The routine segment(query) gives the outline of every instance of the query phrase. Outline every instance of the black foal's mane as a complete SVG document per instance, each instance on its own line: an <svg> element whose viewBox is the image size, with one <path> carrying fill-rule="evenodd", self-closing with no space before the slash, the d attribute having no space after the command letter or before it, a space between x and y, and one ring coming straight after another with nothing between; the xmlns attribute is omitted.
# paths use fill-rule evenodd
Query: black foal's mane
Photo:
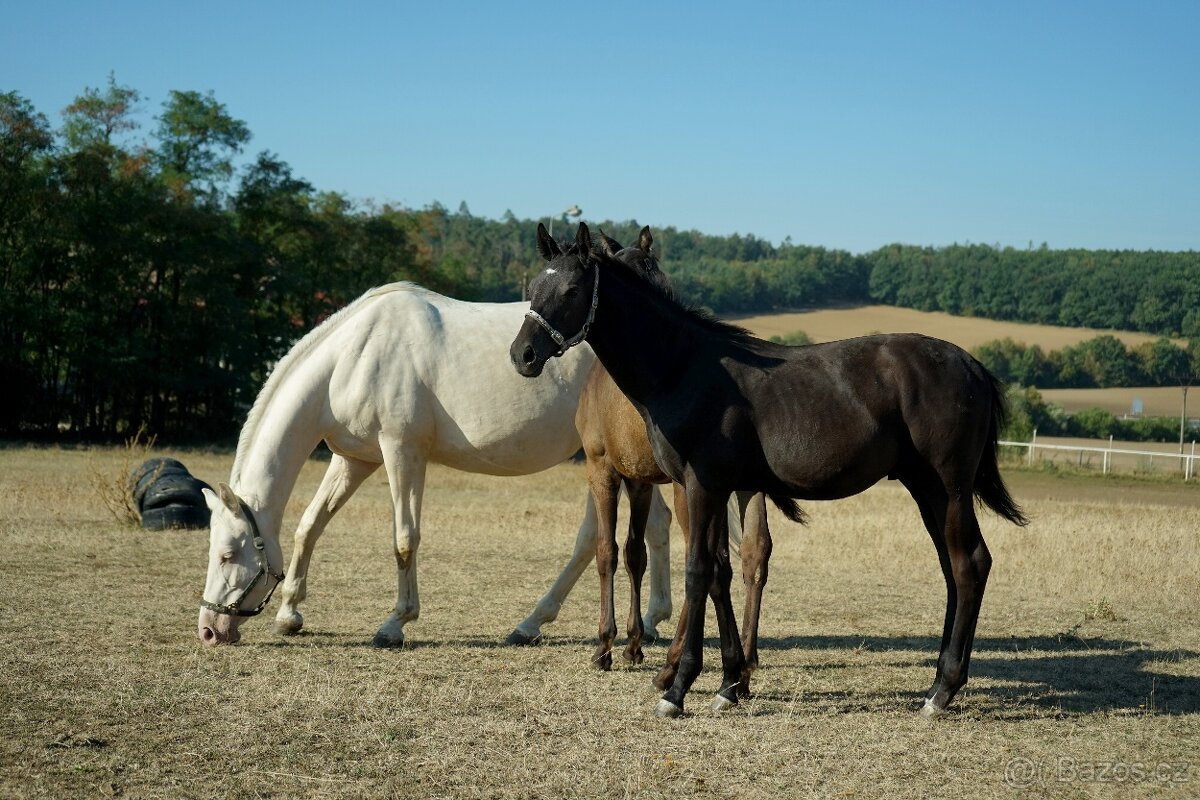
<svg viewBox="0 0 1200 800"><path fill-rule="evenodd" d="M591 255L591 263L601 269L602 274L612 272L618 272L648 289L653 298L661 302L672 314L681 315L695 323L699 328L738 345L757 349L764 342L746 329L720 320L707 309L689 304L678 297L669 285L647 279L641 270L605 253L593 251ZM567 254L578 254L578 247L573 243L566 249ZM652 255L648 255L654 262L657 268L657 259Z"/></svg>

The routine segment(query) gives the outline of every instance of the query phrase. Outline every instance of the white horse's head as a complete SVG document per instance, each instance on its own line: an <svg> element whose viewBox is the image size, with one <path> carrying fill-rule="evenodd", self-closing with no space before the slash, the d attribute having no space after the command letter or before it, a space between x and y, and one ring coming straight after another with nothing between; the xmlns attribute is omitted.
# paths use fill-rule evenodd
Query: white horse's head
<svg viewBox="0 0 1200 800"><path fill-rule="evenodd" d="M205 587L198 619L198 636L204 644L236 643L240 638L238 628L242 618L260 613L283 578L282 569L271 566L282 563L282 553L277 541L264 539L252 510L228 485L220 483L218 494L204 488L205 500L211 511L209 560Z"/></svg>

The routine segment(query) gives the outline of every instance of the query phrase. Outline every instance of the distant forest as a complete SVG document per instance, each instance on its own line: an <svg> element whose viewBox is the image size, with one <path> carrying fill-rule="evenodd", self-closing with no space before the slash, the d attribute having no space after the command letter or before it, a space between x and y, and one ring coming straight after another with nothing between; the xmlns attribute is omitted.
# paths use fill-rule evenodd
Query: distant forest
<svg viewBox="0 0 1200 800"><path fill-rule="evenodd" d="M274 153L262 152L239 170L233 160L250 143L250 130L210 94L174 90L144 130L142 97L111 78L103 88L86 90L62 112L57 128L17 92L0 93L0 365L8 385L0 397L0 436L117 439L141 428L175 441L218 441L234 435L271 365L305 332L373 285L405 279L465 300L520 300L524 283L539 267L534 245L536 222L506 213L499 221L472 215L464 202L454 212L437 203L420 210L366 202L314 188ZM1007 320L1138 330L1161 335L1200 338L1200 254L1000 248L974 244L939 248L893 245L865 255L786 242L777 246L751 235L718 236L656 226L654 242L680 296L722 314L872 302ZM620 241L632 241L642 220L594 222ZM1015 366L1023 356L1009 346L996 351ZM556 219L554 233L566 237L574 228Z"/></svg>

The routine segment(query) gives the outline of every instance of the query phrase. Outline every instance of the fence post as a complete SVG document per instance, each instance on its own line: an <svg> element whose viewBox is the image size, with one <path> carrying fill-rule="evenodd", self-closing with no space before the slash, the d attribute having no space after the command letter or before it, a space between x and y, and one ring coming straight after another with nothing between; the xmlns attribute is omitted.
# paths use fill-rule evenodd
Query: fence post
<svg viewBox="0 0 1200 800"><path fill-rule="evenodd" d="M1034 427L1028 453L1028 466L1032 467L1034 460L1034 453L1037 435L1037 429Z"/></svg>

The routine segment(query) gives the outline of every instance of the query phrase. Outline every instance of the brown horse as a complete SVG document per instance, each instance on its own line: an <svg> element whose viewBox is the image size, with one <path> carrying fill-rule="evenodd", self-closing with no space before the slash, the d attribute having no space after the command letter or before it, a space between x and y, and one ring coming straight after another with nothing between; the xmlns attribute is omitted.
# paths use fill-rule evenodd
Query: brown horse
<svg viewBox="0 0 1200 800"><path fill-rule="evenodd" d="M673 482L656 463L643 419L598 361L587 378L575 419L586 457L587 478L598 516L596 558L601 590L598 644L592 662L603 671L611 668L613 643L617 634L612 583L617 564L616 523L619 488L624 483L630 503L630 523L625 546L625 566L630 578L631 592L627 629L628 643L623 655L626 661L639 665L643 659L641 644L644 632L640 608L641 584L646 564L645 525L654 485ZM746 591L742 643L748 671L757 667L757 635L762 593L767 580L771 544L764 495L745 492L738 495L742 531L741 558ZM667 288L668 282L651 251L653 240L648 226L641 231L637 245L626 248L601 232L601 244L609 255L640 271L646 280ZM655 685L664 689L672 683L677 671L689 609L686 602L681 611L676 635ZM687 498L681 485L674 483L674 508L687 543L688 523Z"/></svg>

